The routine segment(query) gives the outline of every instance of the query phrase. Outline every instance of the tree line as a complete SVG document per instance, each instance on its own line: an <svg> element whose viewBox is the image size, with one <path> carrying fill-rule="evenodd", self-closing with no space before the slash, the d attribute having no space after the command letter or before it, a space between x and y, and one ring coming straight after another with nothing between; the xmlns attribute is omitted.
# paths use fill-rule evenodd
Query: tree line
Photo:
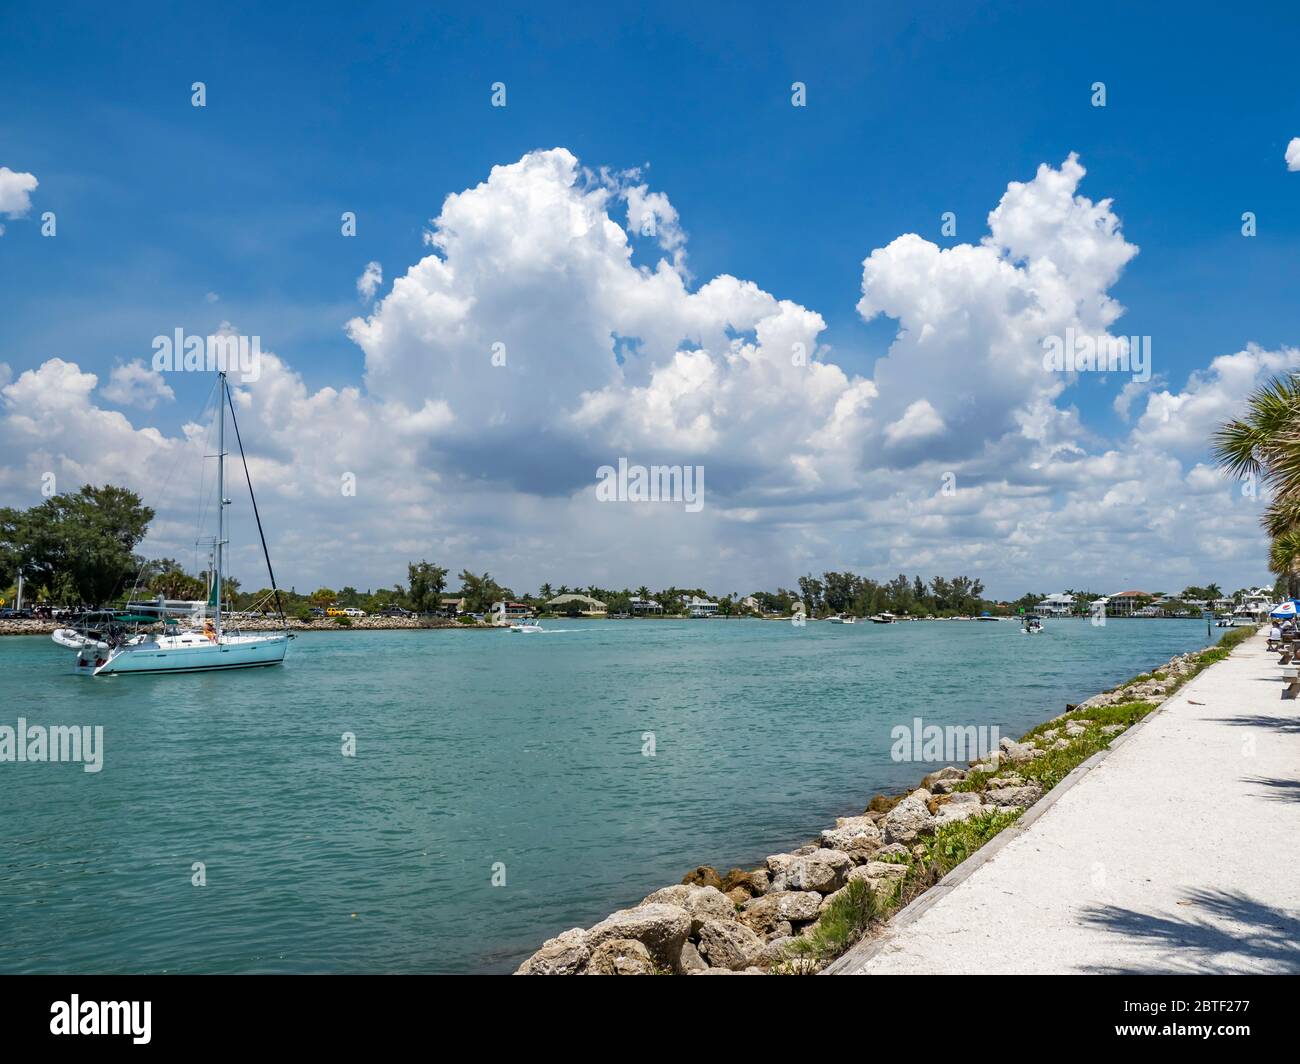
<svg viewBox="0 0 1300 1064"><path fill-rule="evenodd" d="M1027 594L1010 604L986 600L981 579L965 576L924 578L902 574L882 582L844 570L799 576L793 588L711 594L703 587L627 588L543 583L535 593L518 592L498 582L490 573L461 569L451 590L450 569L422 559L407 564L406 582L373 590L321 587L307 594L281 588L279 604L267 586L244 592L238 577L223 576L222 599L230 608L308 616L313 609L357 607L371 613L394 607L418 613L438 613L450 597L462 601L465 612L486 613L497 600L521 602L540 610L554 598L576 593L602 601L610 614L634 613L633 599L656 603L665 616L685 613L683 600L695 597L716 602L722 617L748 613L790 615L798 602L811 617L850 612L861 617L884 612L914 616L970 616L986 611L1001 615L1031 609L1046 596ZM135 598L202 599L209 595L210 573L188 573L176 558L146 558L136 552L155 514L135 493L122 487L86 485L74 492L56 495L27 510L0 508L0 588L9 600L20 568L26 583L28 601L60 606L102 606ZM1208 600L1223 597L1218 584L1186 588L1180 598ZM1075 591L1080 613L1100 594ZM576 613L584 607L576 602L558 611Z"/></svg>

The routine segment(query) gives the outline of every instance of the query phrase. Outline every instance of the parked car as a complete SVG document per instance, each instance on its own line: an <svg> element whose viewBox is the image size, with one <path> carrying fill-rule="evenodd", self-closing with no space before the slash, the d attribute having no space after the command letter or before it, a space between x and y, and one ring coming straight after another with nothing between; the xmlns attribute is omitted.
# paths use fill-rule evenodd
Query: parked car
<svg viewBox="0 0 1300 1064"><path fill-rule="evenodd" d="M361 618L367 616L366 612L356 607L348 607L342 611L345 616L356 618Z"/></svg>
<svg viewBox="0 0 1300 1064"><path fill-rule="evenodd" d="M310 610L311 615L318 617L323 617L326 613L325 609L320 607L312 607Z"/></svg>

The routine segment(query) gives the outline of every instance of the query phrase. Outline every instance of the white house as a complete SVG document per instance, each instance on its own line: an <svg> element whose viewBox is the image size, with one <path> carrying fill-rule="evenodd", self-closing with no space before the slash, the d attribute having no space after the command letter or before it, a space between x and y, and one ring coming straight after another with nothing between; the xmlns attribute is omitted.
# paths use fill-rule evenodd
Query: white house
<svg viewBox="0 0 1300 1064"><path fill-rule="evenodd" d="M718 610L718 604L693 595L688 598L684 596L683 603L686 607L690 618L705 618L714 616Z"/></svg>
<svg viewBox="0 0 1300 1064"><path fill-rule="evenodd" d="M630 604L631 612L635 615L651 615L663 613L663 608L661 604L652 599L643 599L638 596L635 596L630 599Z"/></svg>
<svg viewBox="0 0 1300 1064"><path fill-rule="evenodd" d="M1046 616L1069 616L1073 613L1076 603L1075 596L1065 593L1056 593L1048 596L1036 605L1035 610L1040 614Z"/></svg>

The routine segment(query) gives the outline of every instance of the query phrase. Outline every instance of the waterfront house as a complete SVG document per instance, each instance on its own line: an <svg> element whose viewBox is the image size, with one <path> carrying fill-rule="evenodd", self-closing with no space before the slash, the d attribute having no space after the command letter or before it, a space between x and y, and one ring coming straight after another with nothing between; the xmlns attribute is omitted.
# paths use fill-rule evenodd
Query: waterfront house
<svg viewBox="0 0 1300 1064"><path fill-rule="evenodd" d="M1062 617L1068 617L1074 612L1076 601L1075 596L1063 592L1049 595L1035 606L1035 612L1043 616Z"/></svg>
<svg viewBox="0 0 1300 1064"><path fill-rule="evenodd" d="M445 597L440 600L440 610L454 617L466 612L467 608L467 599L463 597Z"/></svg>
<svg viewBox="0 0 1300 1064"><path fill-rule="evenodd" d="M644 599L634 595L630 600L630 609L633 616L660 615L664 612L663 605L652 599Z"/></svg>
<svg viewBox="0 0 1300 1064"><path fill-rule="evenodd" d="M1107 596L1106 614L1110 616L1133 616L1142 606L1146 605L1151 596L1139 590L1131 590L1117 593Z"/></svg>
<svg viewBox="0 0 1300 1064"><path fill-rule="evenodd" d="M570 593L558 596L547 601L546 606L553 612L572 615L603 617L607 615L607 604L585 594Z"/></svg>
<svg viewBox="0 0 1300 1064"><path fill-rule="evenodd" d="M532 618L534 614L533 608L524 603L501 601L492 603L491 612L503 615L506 621L517 621Z"/></svg>
<svg viewBox="0 0 1300 1064"><path fill-rule="evenodd" d="M692 618L705 618L714 616L718 610L718 604L714 602L693 595L681 597L683 604L687 610L688 616Z"/></svg>

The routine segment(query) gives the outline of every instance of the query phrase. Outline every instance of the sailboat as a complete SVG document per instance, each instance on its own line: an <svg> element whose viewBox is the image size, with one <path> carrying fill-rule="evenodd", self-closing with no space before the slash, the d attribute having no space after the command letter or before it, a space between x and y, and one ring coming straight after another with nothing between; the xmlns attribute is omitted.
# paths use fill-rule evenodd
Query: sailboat
<svg viewBox="0 0 1300 1064"><path fill-rule="evenodd" d="M217 437L217 533L213 546L211 585L207 601L188 604L190 628L183 630L177 618L166 615L176 609L170 603L130 603L125 611L104 611L84 617L79 627L56 629L51 638L58 644L77 651L73 672L96 676L121 674L202 672L268 666L283 663L288 647L289 635L273 573L225 372L220 372L216 419ZM228 544L225 533L225 508L231 504L225 497L225 411L229 408L281 624L280 632L243 634L223 617L222 598L223 548Z"/></svg>

